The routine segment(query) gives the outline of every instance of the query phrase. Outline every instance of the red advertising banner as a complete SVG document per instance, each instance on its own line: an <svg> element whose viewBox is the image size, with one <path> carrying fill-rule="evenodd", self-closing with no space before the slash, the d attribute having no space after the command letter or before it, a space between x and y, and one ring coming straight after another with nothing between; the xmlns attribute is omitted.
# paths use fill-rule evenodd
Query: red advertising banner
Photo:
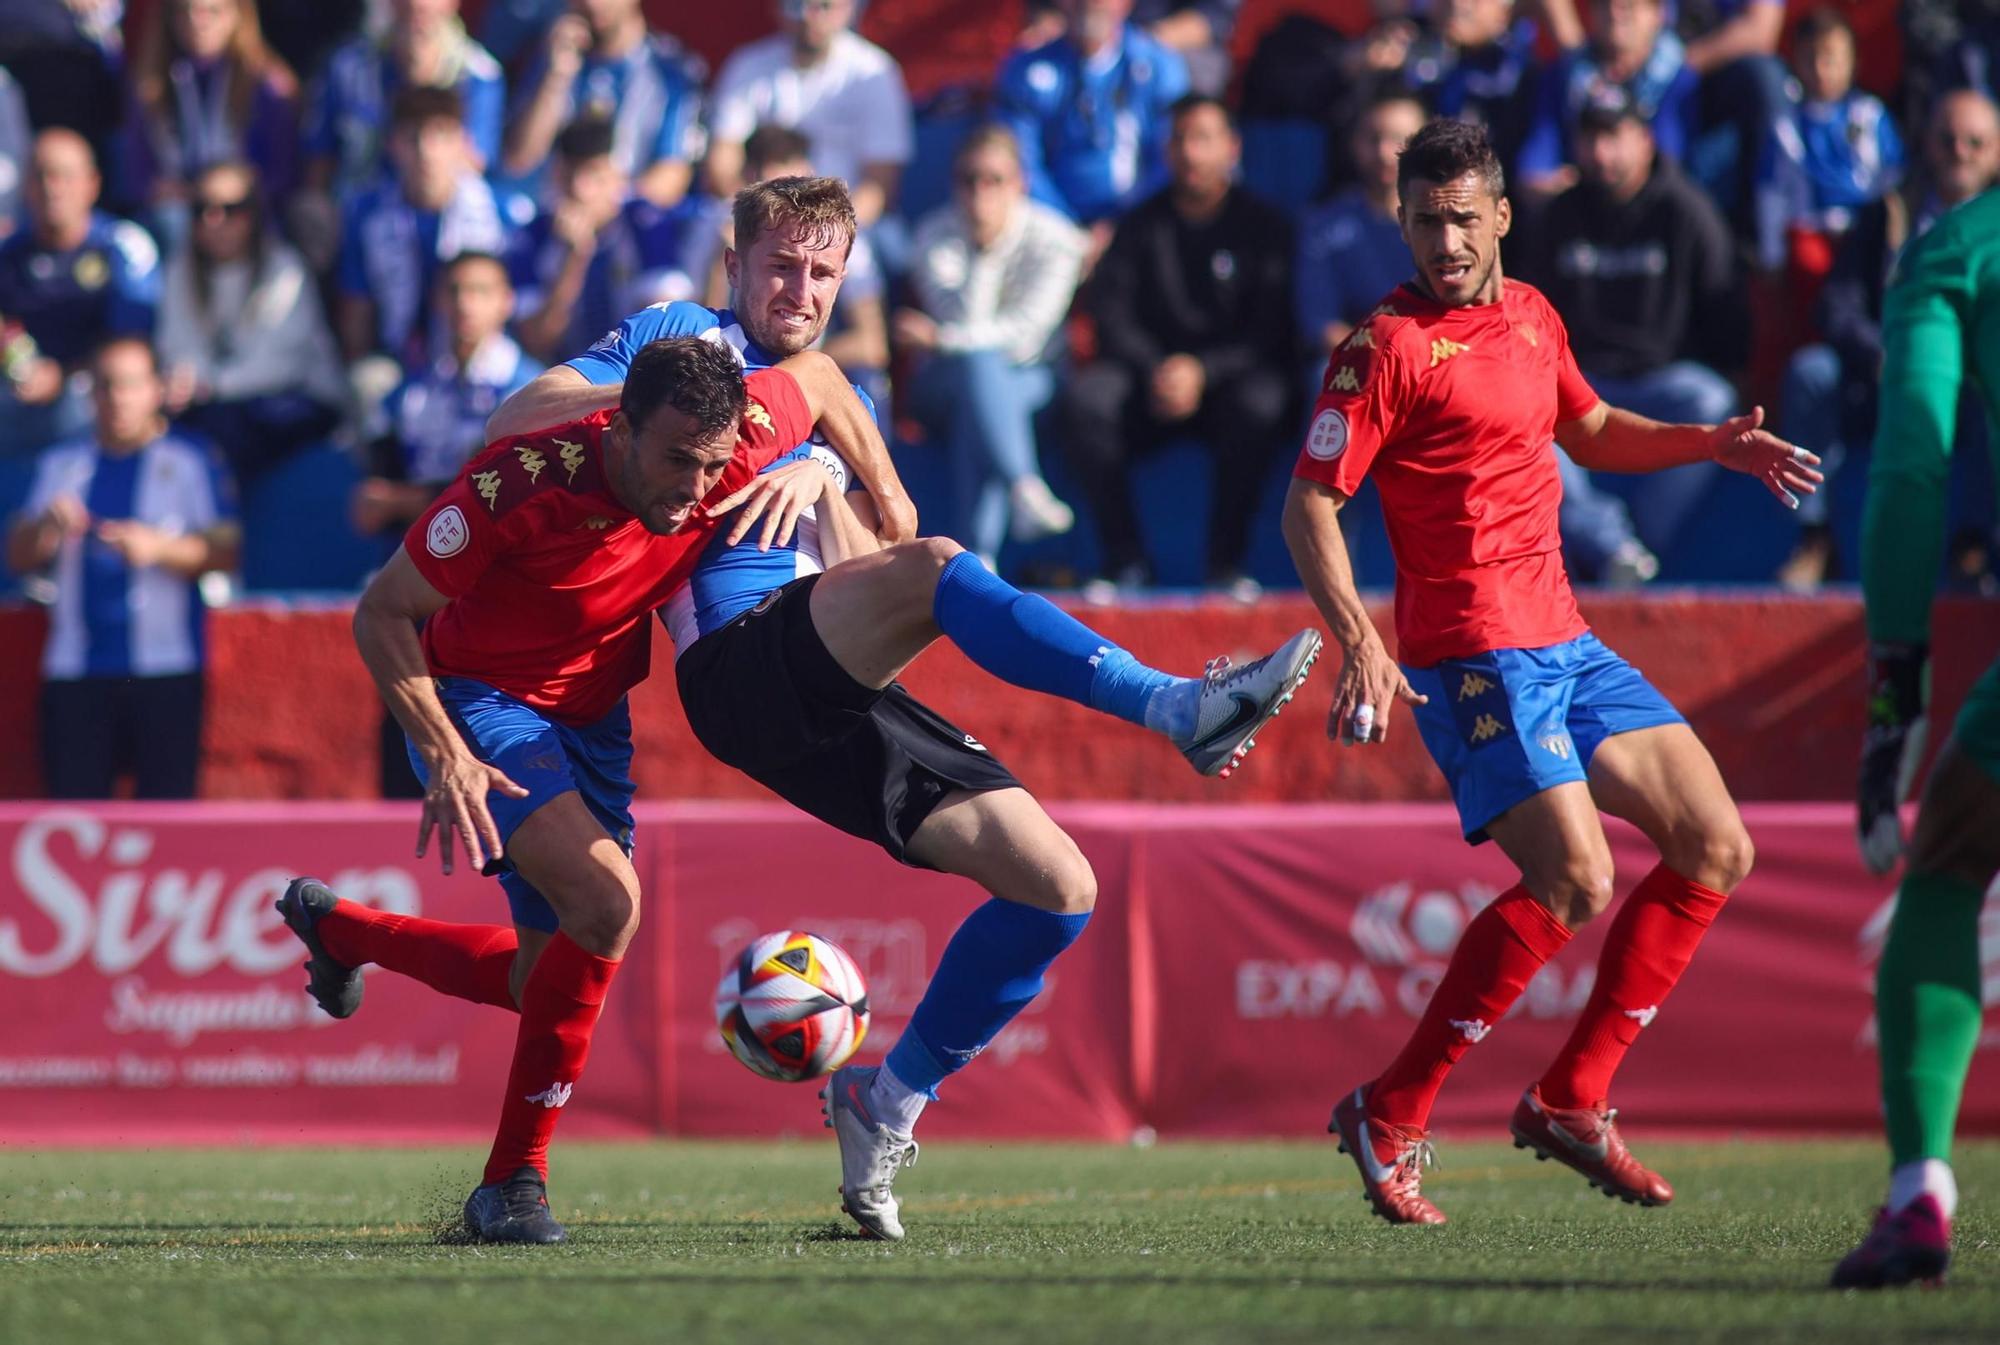
<svg viewBox="0 0 2000 1345"><path fill-rule="evenodd" d="M493 883L464 873L443 879L433 860L414 861L412 810L338 805L7 806L0 818L0 1141L71 1143L289 1141L328 1137L398 1139L476 1136L492 1128L517 1020L504 1011L450 999L397 975L371 970L361 1011L345 1022L328 1018L304 995L303 950L272 907L292 876L316 873L345 895L385 910L462 922L505 921L505 907ZM590 1104L568 1120L575 1133L638 1134L657 1125L656 1035L646 995L614 995L593 1043ZM653 979L648 950L640 950L623 973L636 989Z"/></svg>
<svg viewBox="0 0 2000 1345"><path fill-rule="evenodd" d="M1495 846L1468 849L1456 841L1449 815L1429 806L1250 808L1227 829L1161 817L1134 841L1148 880L1149 955L1159 971L1157 1074L1138 1108L1163 1134L1303 1133L1323 1125L1338 1092L1372 1077L1398 1049L1421 1012L1467 919L1515 878ZM1880 1124L1871 1020L1873 971L1892 904L1893 885L1870 877L1855 858L1849 813L1836 805L1746 808L1759 856L1755 872L1725 909L1678 988L1631 1050L1612 1099L1636 1123L1685 1131L1869 1131ZM1531 984L1512 1013L1466 1055L1441 1095L1433 1123L1443 1128L1496 1130L1559 1048L1590 992L1607 918L1587 927ZM2000 1072L1979 1061L1967 1092L1960 1125L1970 1133L2000 1129ZM1658 861L1634 830L1614 823L1610 833L1621 893ZM1982 921L1987 1004L2000 1001L2000 903ZM2000 1044L2000 1032L1989 1026L1981 1048Z"/></svg>
<svg viewBox="0 0 2000 1345"><path fill-rule="evenodd" d="M370 905L452 921L496 922L506 910L492 883L413 860L411 809L386 805L0 806L0 1143L477 1139L490 1129L516 1020L376 969L354 1019L329 1021L302 995L301 951L270 907L293 873L311 872ZM1408 1033L1466 920L1513 878L1493 847L1465 848L1448 810L1426 805L1080 806L1057 810L1099 874L1099 912L1035 1005L944 1091L926 1133L1121 1139L1148 1125L1167 1135L1314 1134L1337 1093L1379 1069ZM805 927L840 942L868 976L875 1019L861 1058L879 1060L909 1017L952 929L984 896L967 882L895 865L873 848L777 805L657 805L640 810L637 858L647 891L645 925L615 986L563 1133L758 1136L807 1133L820 1123L814 1089L759 1080L731 1059L716 1036L710 1003L723 963L756 932ZM1746 809L1760 861L1621 1073L1615 1100L1635 1123L1678 1130L1871 1131L1877 1124L1869 988L1893 889L1859 868L1845 808L1810 804ZM1461 1065L1439 1104L1440 1126L1492 1132L1560 1043L1592 985L1601 926L1584 931ZM2000 1076L1981 1058L1964 1102L1965 1130L2000 1132ZM1612 833L1622 889L1654 862L1634 833ZM1988 1004L2000 998L2000 904L1982 924Z"/></svg>

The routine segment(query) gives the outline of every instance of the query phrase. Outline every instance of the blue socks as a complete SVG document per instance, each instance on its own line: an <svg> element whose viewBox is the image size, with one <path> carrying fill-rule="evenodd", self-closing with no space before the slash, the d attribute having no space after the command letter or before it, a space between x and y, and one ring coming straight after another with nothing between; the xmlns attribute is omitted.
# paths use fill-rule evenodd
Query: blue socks
<svg viewBox="0 0 2000 1345"><path fill-rule="evenodd" d="M993 574L969 551L950 560L941 574L934 599L934 618L942 631L980 668L1014 685L1070 700L1130 722L1174 735L1185 700L1187 729L1192 729L1193 715L1187 688L1200 686L1197 679L1175 677L1148 667L1039 596L1023 593ZM1159 691L1177 691L1171 712L1157 706L1149 722L1148 708Z"/></svg>
<svg viewBox="0 0 2000 1345"><path fill-rule="evenodd" d="M941 1080L965 1066L1042 990L1047 967L1083 932L1089 914L1059 914L994 897L973 911L955 932L910 1023L887 1057L887 1069L915 1093L932 1094Z"/></svg>

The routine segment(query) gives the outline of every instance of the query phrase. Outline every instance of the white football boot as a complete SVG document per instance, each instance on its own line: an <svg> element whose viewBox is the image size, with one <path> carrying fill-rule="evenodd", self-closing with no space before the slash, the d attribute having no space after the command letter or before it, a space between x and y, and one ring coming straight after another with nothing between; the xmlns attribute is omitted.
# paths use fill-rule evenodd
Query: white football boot
<svg viewBox="0 0 2000 1345"><path fill-rule="evenodd" d="M891 1241L901 1240L904 1235L891 1185L899 1169L917 1159L918 1146L912 1137L895 1133L875 1119L869 1107L869 1095L879 1067L848 1066L835 1072L821 1091L826 1126L835 1131L842 1159L842 1206L868 1236Z"/></svg>
<svg viewBox="0 0 2000 1345"><path fill-rule="evenodd" d="M1322 649L1320 632L1309 628L1298 633L1274 653L1238 668L1225 656L1209 661L1201 688L1191 740L1178 744L1183 755L1202 776L1228 777L1255 743L1254 735L1287 704L1304 681Z"/></svg>

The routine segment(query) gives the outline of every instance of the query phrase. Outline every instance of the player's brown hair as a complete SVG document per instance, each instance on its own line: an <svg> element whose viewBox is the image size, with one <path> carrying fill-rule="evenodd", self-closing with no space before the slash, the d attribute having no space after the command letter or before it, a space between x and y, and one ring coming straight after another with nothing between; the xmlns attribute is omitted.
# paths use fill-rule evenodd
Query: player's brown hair
<svg viewBox="0 0 2000 1345"><path fill-rule="evenodd" d="M734 352L720 343L697 337L670 337L650 342L635 354L623 385L619 408L634 432L641 430L662 405L669 405L695 422L698 437L705 440L737 426L746 408L747 396L742 369Z"/></svg>
<svg viewBox="0 0 2000 1345"><path fill-rule="evenodd" d="M1429 122L1406 143L1398 158L1398 193L1406 202L1409 198L1409 184L1416 180L1447 184L1470 172L1483 178L1496 201L1506 196L1505 172L1484 126L1450 118L1441 118Z"/></svg>
<svg viewBox="0 0 2000 1345"><path fill-rule="evenodd" d="M733 209L734 246L740 255L765 232L782 226L808 246L821 249L840 242L844 256L850 251L858 225L851 197L843 181L830 177L788 176L757 183L736 193Z"/></svg>

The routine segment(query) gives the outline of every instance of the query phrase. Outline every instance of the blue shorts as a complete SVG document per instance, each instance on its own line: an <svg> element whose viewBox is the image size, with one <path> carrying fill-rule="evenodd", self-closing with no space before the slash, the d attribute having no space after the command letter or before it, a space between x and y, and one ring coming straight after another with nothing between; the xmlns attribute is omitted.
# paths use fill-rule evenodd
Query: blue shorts
<svg viewBox="0 0 2000 1345"><path fill-rule="evenodd" d="M481 761L499 768L529 792L522 799L489 792L486 801L504 847L528 816L566 791L577 791L592 814L629 857L632 850L633 824L630 806L636 788L629 774L633 753L628 705L624 702L593 724L578 729L549 720L534 708L487 685L463 677L438 678L437 693L460 733ZM546 899L503 858L485 871L499 878L516 925L553 933L558 927L557 915ZM418 778L428 784L426 765L412 744L408 753Z"/></svg>
<svg viewBox="0 0 2000 1345"><path fill-rule="evenodd" d="M1422 739L1450 785L1466 839L1476 844L1488 839L1484 826L1512 807L1561 783L1586 781L1590 759L1606 737L1686 721L1641 674L1589 632L1567 642L1539 649L1500 649L1423 668L1402 669L1414 690L1429 697L1428 703L1412 707Z"/></svg>

